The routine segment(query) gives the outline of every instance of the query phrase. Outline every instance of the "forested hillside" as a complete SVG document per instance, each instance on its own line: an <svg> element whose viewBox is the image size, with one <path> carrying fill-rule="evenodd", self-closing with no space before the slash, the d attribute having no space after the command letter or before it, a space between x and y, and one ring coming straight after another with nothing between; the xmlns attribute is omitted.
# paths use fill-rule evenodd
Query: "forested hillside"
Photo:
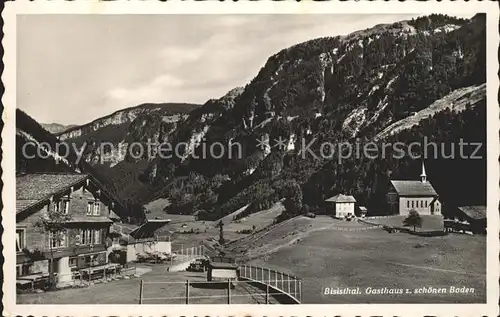
<svg viewBox="0 0 500 317"><path fill-rule="evenodd" d="M203 147L187 147L185 157L154 161L148 169L155 172L151 182L156 190L155 197L168 196L173 203L168 212L196 213L202 218L216 218L248 204L255 210L268 207L280 198L288 197L291 213L312 209L321 211L324 199L339 192L352 194L373 213L386 213L385 194L389 178L418 178L421 162L405 156L401 159L381 158L350 158L338 163L335 157L329 159L303 158L300 154L303 139L316 140L315 144L350 142L367 143L385 128L430 106L434 101L449 95L452 100L455 90L466 86L475 91L475 86L485 83L485 17L480 15L468 20L439 15L433 15L414 20L379 26L343 37L322 38L293 46L272 56L254 79L243 89L233 92L229 104L227 96L219 100L212 100L199 109L205 121L194 111L182 126L172 134L172 141L193 144L192 140L203 137L208 145L218 142L226 145L230 140L242 144L244 158L195 159L189 154L202 155ZM379 141L421 142L423 135L434 141L457 141L461 138L485 142L485 94L483 90L466 109L439 110L413 127ZM485 203L485 160L445 160L439 157L427 159L429 178L445 200L458 204ZM285 148L259 149L256 140L265 137L272 141L281 136L290 144Z"/></svg>
<svg viewBox="0 0 500 317"><path fill-rule="evenodd" d="M55 136L46 130L34 119L20 109L16 109L16 174L31 173L47 173L60 172L83 173L91 174L93 178L109 191L115 198L118 204L118 208L116 211L121 217L125 218L130 216L134 221L140 221L145 217L142 213L142 209L132 205L128 206L126 201L118 197L114 188L107 177L96 170L84 160L79 160L75 150L70 143L67 147Z"/></svg>
<svg viewBox="0 0 500 317"><path fill-rule="evenodd" d="M386 214L385 196L390 179L419 179L421 160L405 155L395 158L393 149L374 158L336 153L327 157L317 157L303 153L320 152L324 143L335 145L345 143L360 147L374 141L379 148L385 144L434 142L445 145L445 151L425 160L429 179L440 195L445 209L454 205L485 204L486 182L486 91L486 48L485 15L476 15L470 20L441 15L432 15L416 19L378 26L347 35L315 39L284 49L270 57L251 82L241 88L235 88L219 99L208 100L202 107L193 107L181 114L163 114L148 108L126 120L126 124L112 124L114 119L105 118L109 123L67 131L60 137L75 142L92 144L86 152L88 160L108 181L133 212L141 213L143 204L158 198L168 197L172 204L165 210L172 213L196 214L200 219L216 219L249 204L248 213L269 207L278 200L285 198L286 210L280 219L308 211L323 212L323 199L338 193L351 194L373 214ZM148 157L133 159L125 153L95 153L100 142L144 142L150 138L180 147L181 155L170 158ZM478 142L483 144L475 155L483 155L483 159L447 159L452 143L457 143L462 142ZM226 152L219 158L207 157L206 149L217 142L226 145ZM241 145L241 157L227 150L234 143ZM93 157L110 156L104 164L94 164ZM272 146L279 137L286 141L284 147ZM259 147L259 140L268 140L271 146ZM475 147L468 147L465 152L473 154Z"/></svg>
<svg viewBox="0 0 500 317"><path fill-rule="evenodd" d="M57 135L60 139L79 148L83 147L83 160L99 174L106 178L110 185L124 203L135 212L142 213L142 205L138 202L147 200L152 190L150 184L142 178L148 165L149 157L142 159L135 159L128 150L129 145L135 143L143 144L145 149L148 142L162 142L168 139L169 134L176 129L178 125L186 119L189 112L199 107L199 105L184 103L146 103L141 105L120 110L84 125L71 128Z"/></svg>

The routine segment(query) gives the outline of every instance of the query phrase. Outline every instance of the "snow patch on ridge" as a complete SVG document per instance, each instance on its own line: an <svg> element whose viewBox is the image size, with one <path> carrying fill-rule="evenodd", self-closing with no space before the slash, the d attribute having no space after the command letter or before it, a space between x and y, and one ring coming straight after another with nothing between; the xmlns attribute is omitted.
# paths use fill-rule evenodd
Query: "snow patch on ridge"
<svg viewBox="0 0 500 317"><path fill-rule="evenodd" d="M205 125L203 129L199 132L196 132L192 134L190 140L189 140L184 154L182 157L181 161L184 161L187 157L193 153L195 149L201 142L203 138L209 130L209 126Z"/></svg>
<svg viewBox="0 0 500 317"><path fill-rule="evenodd" d="M351 111L345 119L343 123L342 127L344 131L350 131L351 133L351 137L355 137L357 133L358 133L361 126L362 126L366 119L366 115L367 109L366 107L360 107Z"/></svg>
<svg viewBox="0 0 500 317"><path fill-rule="evenodd" d="M486 83L478 86L473 86L457 89L440 99L432 103L431 105L412 116L407 117L392 124L376 135L374 139L375 141L380 140L404 130L410 129L412 127L419 124L420 121L446 109L449 109L458 112L464 111L468 102L473 105L486 97Z"/></svg>

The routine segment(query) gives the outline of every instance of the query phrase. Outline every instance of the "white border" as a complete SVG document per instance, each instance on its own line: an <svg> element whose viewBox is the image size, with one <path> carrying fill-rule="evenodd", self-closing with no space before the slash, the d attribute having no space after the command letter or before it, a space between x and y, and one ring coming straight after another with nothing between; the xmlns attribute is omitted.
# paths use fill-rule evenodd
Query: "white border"
<svg viewBox="0 0 500 317"><path fill-rule="evenodd" d="M59 315L82 316L94 315L137 316L149 315L188 316L192 315L205 316L311 316L320 315L365 316L427 315L446 316L497 316L499 293L499 215L498 211L499 193L499 110L497 99L499 83L497 75L498 69L497 52L499 40L498 31L499 12L496 2L402 2L312 2L273 2L269 1L251 2L214 1L206 2L121 1L105 2L82 0L73 2L58 0L49 1L39 0L32 2L20 0L6 3L2 16L5 22L3 45L5 50L4 61L5 67L2 80L6 88L3 98L4 111L2 117L5 125L2 134L4 159L2 163L4 189L2 193L4 208L2 212L4 233L2 240L4 247L4 277L3 292L4 316L17 315L39 315L50 316ZM15 250L13 246L15 234L15 186L15 161L13 156L15 152L16 65L16 14L23 14L197 14L238 14L261 13L286 14L331 13L371 14L422 13L468 14L466 13L487 12L487 144L488 148L487 159L488 177L487 196L488 218L487 255L487 304L373 304L263 305L106 305L15 305Z"/></svg>

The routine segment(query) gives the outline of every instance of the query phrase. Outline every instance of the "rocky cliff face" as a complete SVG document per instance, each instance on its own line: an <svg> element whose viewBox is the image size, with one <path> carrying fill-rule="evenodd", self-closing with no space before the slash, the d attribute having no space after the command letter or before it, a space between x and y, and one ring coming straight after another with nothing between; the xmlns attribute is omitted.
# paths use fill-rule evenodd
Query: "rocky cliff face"
<svg viewBox="0 0 500 317"><path fill-rule="evenodd" d="M362 136L372 138L382 129L397 121L428 107L431 103L458 88L484 82L484 66L473 70L473 65L483 66L484 50L484 23L479 16L470 21L441 16L431 16L412 21L404 21L389 25L378 25L371 29L355 32L347 36L316 39L283 50L271 57L253 80L236 94L232 94L231 106L225 106L227 96L219 100L212 100L197 111L193 111L176 133L173 142L188 142L182 161L197 151L193 148L203 136L207 143L219 142L226 143L230 140L243 141L246 149L245 157L250 157L255 150L255 139L269 136L273 138L280 135L287 139L289 149L298 149L294 141L306 135L319 135L323 138L341 138L351 139ZM225 172L223 165L218 172Z"/></svg>
<svg viewBox="0 0 500 317"><path fill-rule="evenodd" d="M176 128L178 123L186 119L189 112L199 106L192 104L167 104L144 104L139 106L118 111L108 116L100 118L82 126L76 126L57 135L60 140L75 144L79 147L84 147L85 160L93 165L98 164L108 165L112 167L126 159L128 150L128 145L137 142L141 143L152 142L161 142L167 139L169 134L173 132Z"/></svg>

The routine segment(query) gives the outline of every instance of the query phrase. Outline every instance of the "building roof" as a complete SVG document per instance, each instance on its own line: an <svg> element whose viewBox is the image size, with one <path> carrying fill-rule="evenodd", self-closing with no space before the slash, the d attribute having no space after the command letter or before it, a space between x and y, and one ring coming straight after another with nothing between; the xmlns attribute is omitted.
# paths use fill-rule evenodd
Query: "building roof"
<svg viewBox="0 0 500 317"><path fill-rule="evenodd" d="M117 220L121 219L114 211L110 210L109 212L109 216L107 216L111 219L119 219Z"/></svg>
<svg viewBox="0 0 500 317"><path fill-rule="evenodd" d="M44 199L68 188L86 179L88 176L87 174L55 173L38 173L36 174L29 174L16 177L16 200L39 200Z"/></svg>
<svg viewBox="0 0 500 317"><path fill-rule="evenodd" d="M210 264L209 264L212 269L236 269L239 267L238 264L234 263L220 262L210 262Z"/></svg>
<svg viewBox="0 0 500 317"><path fill-rule="evenodd" d="M95 186L100 190L114 203L120 203L106 189L89 174L85 174L66 172L61 173L34 173L22 175L16 177L16 214L36 206L45 202L53 196L58 194L63 193L73 186L78 186L90 179Z"/></svg>
<svg viewBox="0 0 500 317"><path fill-rule="evenodd" d="M425 182L414 180L392 180L391 183L396 191L400 196L438 196L436 192L430 182Z"/></svg>
<svg viewBox="0 0 500 317"><path fill-rule="evenodd" d="M88 174L64 173L33 173L16 177L16 214L23 211L52 196L68 189L68 188L81 182L88 178Z"/></svg>
<svg viewBox="0 0 500 317"><path fill-rule="evenodd" d="M355 198L353 196L349 195L338 194L325 200L327 202L346 203L356 202Z"/></svg>
<svg viewBox="0 0 500 317"><path fill-rule="evenodd" d="M37 200L16 200L16 214L21 211L26 209L35 204L39 201Z"/></svg>
<svg viewBox="0 0 500 317"><path fill-rule="evenodd" d="M486 214L487 216L486 210L486 206L463 206L457 208L470 218L476 220L482 219L486 219Z"/></svg>
<svg viewBox="0 0 500 317"><path fill-rule="evenodd" d="M148 220L143 224L129 233L129 235L135 239L139 239L150 238L154 237L155 231L169 223L171 220L167 219L163 220L152 219Z"/></svg>

